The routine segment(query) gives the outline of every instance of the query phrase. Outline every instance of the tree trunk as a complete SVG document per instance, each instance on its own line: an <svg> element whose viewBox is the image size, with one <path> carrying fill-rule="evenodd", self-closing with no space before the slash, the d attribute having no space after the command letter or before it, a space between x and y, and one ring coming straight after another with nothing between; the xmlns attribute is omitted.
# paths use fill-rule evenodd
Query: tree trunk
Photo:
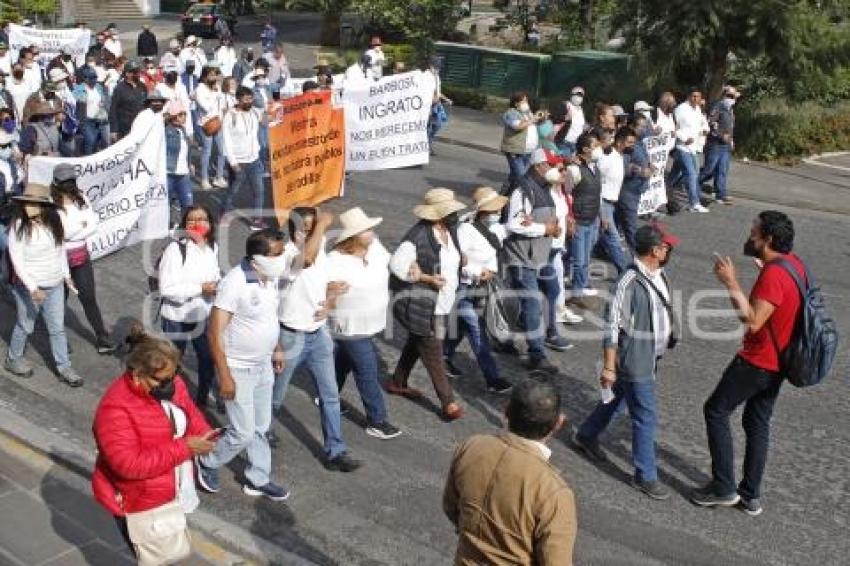
<svg viewBox="0 0 850 566"><path fill-rule="evenodd" d="M719 99L721 95L723 87L725 83L728 65L728 59L729 51L727 45L720 45L714 49L711 60L706 79L707 96L709 101L713 101Z"/></svg>
<svg viewBox="0 0 850 566"><path fill-rule="evenodd" d="M582 30L582 34L584 41L584 47L588 49L593 49L595 42L595 33L593 7L594 3L593 0L580 0L579 7L579 17Z"/></svg>

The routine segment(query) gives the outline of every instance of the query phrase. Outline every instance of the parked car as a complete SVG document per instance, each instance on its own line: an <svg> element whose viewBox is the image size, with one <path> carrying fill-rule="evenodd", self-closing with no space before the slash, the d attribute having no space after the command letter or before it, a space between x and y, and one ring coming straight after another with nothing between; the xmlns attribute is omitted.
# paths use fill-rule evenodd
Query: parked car
<svg viewBox="0 0 850 566"><path fill-rule="evenodd" d="M191 35L202 37L217 37L215 26L219 19L222 18L226 21L230 29L231 34L235 35L235 31L236 19L226 11L225 6L217 3L198 2L189 6L181 18L182 33L184 37Z"/></svg>

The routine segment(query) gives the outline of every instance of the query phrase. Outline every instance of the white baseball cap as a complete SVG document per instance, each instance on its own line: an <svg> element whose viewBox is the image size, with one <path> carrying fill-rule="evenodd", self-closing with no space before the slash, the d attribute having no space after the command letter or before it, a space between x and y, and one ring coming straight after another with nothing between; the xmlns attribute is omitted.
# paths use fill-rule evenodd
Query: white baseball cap
<svg viewBox="0 0 850 566"><path fill-rule="evenodd" d="M637 101L634 106L634 111L638 112L641 111L650 111L652 110L652 106L651 106L645 101Z"/></svg>

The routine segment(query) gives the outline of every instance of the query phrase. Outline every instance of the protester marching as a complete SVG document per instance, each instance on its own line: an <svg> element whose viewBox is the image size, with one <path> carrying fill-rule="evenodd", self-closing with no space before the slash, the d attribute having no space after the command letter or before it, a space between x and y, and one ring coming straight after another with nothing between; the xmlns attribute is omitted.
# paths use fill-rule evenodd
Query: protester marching
<svg viewBox="0 0 850 566"><path fill-rule="evenodd" d="M245 495L282 503L295 493L272 462L290 456L276 424L287 410L287 392L294 375L308 373L322 436L314 454L325 469L350 477L373 463L356 456L343 434L342 417L353 408L339 396L351 374L365 412L361 431L382 446L408 442L416 423L403 421L388 393L428 407L445 423L467 420L477 394L506 402L506 431L469 437L455 451L445 483L443 510L458 532L456 564L572 564L577 531L576 495L553 462L549 444L562 430L563 359L600 348L599 397L568 435L574 449L598 465L609 460L600 437L626 408L631 427L632 487L655 501L669 499L656 440L662 413L658 389L682 332L676 281L666 273L688 231L675 235L659 219L686 210L695 219L715 202L732 206L729 188L738 89L726 84L719 100L707 101L697 86L680 98L666 91L657 102L613 100L588 108L585 87L576 84L548 111L524 91L515 93L493 124L502 130L499 180L486 186L437 181L411 210L395 207L393 219L370 216L370 200L345 192L348 176L428 166L439 171L436 136L450 120L451 99L442 91L442 60L428 57L416 71L391 66L379 35L370 38L357 62L337 76L321 61L314 76L299 78L271 21L260 34L261 52L236 47L226 25L213 46L198 37L158 38L146 24L132 57L114 25L91 36L80 27L46 38L44 30L9 23L6 42L0 42L0 245L4 292L13 297L14 322L2 368L20 379L35 373L24 353L39 317L45 322L56 375L67 387L90 387L76 369L66 336L65 311L72 297L81 302L97 354L114 354L119 338L106 326L96 287L97 260L137 244L161 243L147 275L156 323L133 329L125 368L92 409L99 458L92 482L95 498L114 518L123 538L141 563L166 563L190 552L185 516L227 486L221 472L240 454L247 460L240 487ZM747 298L730 257L707 257L745 329L743 344L704 406L712 480L692 493L693 504L706 507L737 506L749 516L761 515L770 418L788 367L787 351L801 351L794 374L826 376L835 354L837 333L814 286L815 268L794 252L795 226L788 214L767 209L757 216L744 252L758 261L758 280ZM730 414L743 403L747 448L742 481L736 484ZM242 222L249 232L233 265L222 251L225 229ZM476 361L474 380L455 361L464 337ZM378 344L400 331L397 360L387 360ZM416 388L415 366L421 360L435 393ZM523 375L518 381L502 369L504 360L522 361ZM383 233L388 220L406 230L396 242ZM196 360L194 376L184 368L189 344ZM595 326L596 332L573 338L572 329ZM346 206L338 218L330 212L338 198ZM601 264L611 286L592 275ZM144 318L127 304L120 316Z"/></svg>

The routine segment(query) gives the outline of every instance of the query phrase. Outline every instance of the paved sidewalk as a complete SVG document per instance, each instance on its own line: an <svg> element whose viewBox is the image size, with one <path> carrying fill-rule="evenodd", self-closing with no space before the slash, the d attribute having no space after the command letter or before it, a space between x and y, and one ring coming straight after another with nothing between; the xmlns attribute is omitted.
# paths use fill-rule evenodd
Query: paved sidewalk
<svg viewBox="0 0 850 566"><path fill-rule="evenodd" d="M0 513L4 526L0 531L0 564L26 566L49 564L66 566L85 565L131 566L135 563L110 516L100 508L90 495L86 479L12 438L0 432ZM197 566L213 564L250 564L250 562L231 554L199 533L193 532L193 546L197 553L180 564L187 566Z"/></svg>

